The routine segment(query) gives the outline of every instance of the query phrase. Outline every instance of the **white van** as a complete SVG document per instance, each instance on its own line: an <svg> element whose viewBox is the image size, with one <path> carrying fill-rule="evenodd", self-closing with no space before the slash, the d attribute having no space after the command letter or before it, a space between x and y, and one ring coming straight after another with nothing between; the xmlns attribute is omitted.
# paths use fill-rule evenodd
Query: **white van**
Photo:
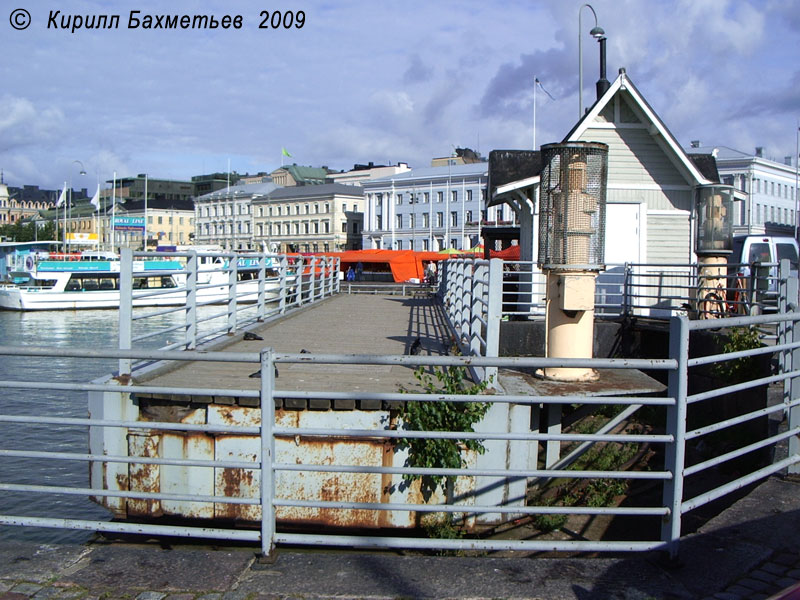
<svg viewBox="0 0 800 600"><path fill-rule="evenodd" d="M786 236L749 235L733 237L733 252L729 259L729 274L750 280L752 263L770 264L774 266L768 267L756 267L755 277L759 278L755 288L765 293L768 297L776 294L776 284L778 273L778 267L773 265L779 264L781 260L788 259L796 277L798 268L798 257L800 253L797 242L794 238Z"/></svg>

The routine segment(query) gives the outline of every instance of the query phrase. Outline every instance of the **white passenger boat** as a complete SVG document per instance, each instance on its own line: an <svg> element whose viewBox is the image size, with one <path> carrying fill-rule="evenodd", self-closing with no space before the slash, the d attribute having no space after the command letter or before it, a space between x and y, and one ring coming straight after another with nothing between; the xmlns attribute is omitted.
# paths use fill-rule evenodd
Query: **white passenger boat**
<svg viewBox="0 0 800 600"><path fill-rule="evenodd" d="M120 262L116 256L49 255L45 253L37 256L32 254L27 257L24 271L17 271L10 273L17 283L0 285L0 309L19 310L56 310L118 308L120 303ZM136 260L133 265L133 306L164 306L184 304L186 296L182 266L177 260Z"/></svg>
<svg viewBox="0 0 800 600"><path fill-rule="evenodd" d="M0 309L15 310L60 310L118 308L120 303L120 260L112 253L56 254L41 253L28 255L25 259L25 268L11 272L13 283L0 285ZM133 306L179 306L186 304L187 296L185 262L177 257L133 261ZM213 304L227 302L229 298L230 276L228 272L228 261L220 257L205 256L200 259L197 281L196 300L197 304ZM237 265L236 296L237 303L255 303L259 298L258 260L240 258ZM280 294L280 280L269 259L264 288L265 301L276 300ZM293 287L295 276L287 276L287 286Z"/></svg>

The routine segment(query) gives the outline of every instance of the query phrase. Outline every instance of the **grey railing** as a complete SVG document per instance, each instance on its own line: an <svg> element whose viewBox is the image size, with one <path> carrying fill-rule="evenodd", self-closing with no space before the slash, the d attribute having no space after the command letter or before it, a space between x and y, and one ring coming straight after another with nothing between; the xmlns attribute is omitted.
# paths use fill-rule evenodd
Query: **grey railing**
<svg viewBox="0 0 800 600"><path fill-rule="evenodd" d="M445 316L454 337L453 350L467 356L498 357L501 305L502 260L449 259L441 264L440 269L439 297L443 305ZM497 370L494 366L483 367L471 366L476 378L490 383L496 378Z"/></svg>
<svg viewBox="0 0 800 600"><path fill-rule="evenodd" d="M772 263L726 264L726 274L720 278L707 276L703 266L698 264L652 264L640 263L608 264L596 275L595 314L599 317L635 316L666 319L679 312L700 319L763 313L777 308L779 286L789 275L788 261L784 267ZM503 261L502 317L514 319L540 318L545 315L546 277L534 261Z"/></svg>
<svg viewBox="0 0 800 600"><path fill-rule="evenodd" d="M117 514L148 506L191 506L191 513L212 516L187 527L72 517L61 507L57 515L0 514L0 524L237 540L258 543L265 554L279 544L397 548L550 551L639 551L659 549L677 554L683 514L779 471L800 472L800 335L795 332L800 312L731 318L725 326L747 329L772 324L782 332L775 346L724 350L696 358L689 343L690 332L722 326L719 321L690 321L685 315L671 318L668 357L659 359L563 359L463 356L382 356L285 354L266 349L259 353L199 351L65 349L60 355L92 359L248 363L261 373L259 387L238 389L153 386L119 377L75 384L55 376L1 381L0 389L88 393L90 398L88 418L70 418L37 414L0 414L0 422L18 428L34 425L89 428L88 447L49 447L43 438L34 447L0 448L0 462L37 459L42 470L64 462L89 464L90 485L30 484L38 477L26 468L21 482L8 480L12 471L5 468L0 493L92 497ZM274 376L276 365L298 363L320 366L320 378L325 378L325 365L397 365L433 369L451 366L527 370L555 367L586 367L596 369L637 369L668 375L667 392L659 397L600 397L494 393L485 395L374 392L368 389L315 391L282 389ZM348 523L348 515L376 515L374 523L386 523L398 516L432 513L463 526L488 521L606 517L662 520L661 535L618 541L598 539L486 539L470 536L440 539L383 533L379 535L345 535L332 529L307 533L281 529L281 521L297 511L327 516L331 523ZM406 429L389 411L410 403L447 403L451 406L476 401L489 403L489 411L473 431L419 431ZM217 412L242 415L220 422L139 417L140 402L131 398L145 395L162 398L215 397L239 398L237 407L222 405ZM589 427L566 427L558 434L529 429L532 408L550 404L597 415L611 407L624 412L626 423L643 407L656 414L628 428L616 419ZM540 443L562 445L565 457L592 447L632 448L665 456L665 464L601 466L575 460L545 468L536 451ZM465 454L460 467L410 466L401 439L482 440L486 453ZM565 502L559 495L547 496L541 486L554 481L583 483L579 487L645 484L661 488L660 501L630 495L625 505L596 503L591 497ZM778 374L759 372L710 390L692 390L692 370L773 356L779 361ZM782 385L782 398L776 403L750 404L737 413L718 413L712 403L725 395ZM352 459L360 453L322 456L303 449L326 439L380 447L375 459ZM454 485L425 501L419 494L399 493L404 476L453 478ZM237 452L175 453L158 444L172 434L182 448L214 447L215 440L243 439ZM351 411L307 411L308 419L289 418L291 401L350 402ZM227 510L260 526L251 530L225 526L212 517ZM0 347L0 355L49 356L52 348ZM785 429L776 433L763 425L770 415L786 415ZM180 483L204 480L214 481L217 472L225 484L199 489ZM705 485L699 492L686 483L699 476ZM735 463L720 481L709 474ZM227 494L231 481L252 483ZM770 456L780 443L789 443L784 455ZM304 493L313 481L321 482L319 493Z"/></svg>
<svg viewBox="0 0 800 600"><path fill-rule="evenodd" d="M120 264L120 286L119 349L152 346L151 340L173 339L159 346L163 349L194 349L203 343L258 323L266 322L282 316L289 310L319 301L339 292L339 257L282 255L257 253L195 252L135 252L123 248ZM135 259L169 259L182 261L185 265L182 270L163 271L179 279L182 302L176 306L134 309L133 284L133 263ZM152 290L144 295L138 289L137 302L160 295L176 295L176 289ZM239 281L240 264L257 265L253 279ZM200 258L222 259L222 264L202 268ZM150 326L151 321L171 316L170 324L164 327ZM129 360L120 363L120 372L129 374L131 365ZM269 276L270 270L277 274Z"/></svg>

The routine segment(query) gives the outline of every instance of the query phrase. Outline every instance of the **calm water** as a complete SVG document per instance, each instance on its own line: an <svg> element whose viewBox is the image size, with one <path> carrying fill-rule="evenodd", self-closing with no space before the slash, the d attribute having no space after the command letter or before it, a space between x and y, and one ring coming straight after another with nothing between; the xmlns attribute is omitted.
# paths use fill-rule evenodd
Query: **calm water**
<svg viewBox="0 0 800 600"><path fill-rule="evenodd" d="M47 357L0 356L0 381L50 381L82 383L116 370L117 362L113 360L91 360L65 357L59 354L59 348L70 347L116 348L118 332L117 310L93 311L0 312L0 346L46 346L52 349L52 355ZM19 516L35 516L52 518L109 519L111 514L81 495L33 494L0 490L0 514ZM27 458L0 458L0 483L86 488L89 484L87 463L83 461L58 461ZM88 432L85 426L80 427L0 423L0 448L7 450L25 450L88 453ZM85 418L87 414L87 393L10 389L0 388L0 414L69 417ZM0 540L17 539L48 543L81 543L93 537L91 532L60 529L0 526ZM135 336L177 323L178 314L148 319L134 331ZM164 345L168 339L163 336L148 341L147 347L154 348ZM203 307L207 311L219 312L221 307Z"/></svg>

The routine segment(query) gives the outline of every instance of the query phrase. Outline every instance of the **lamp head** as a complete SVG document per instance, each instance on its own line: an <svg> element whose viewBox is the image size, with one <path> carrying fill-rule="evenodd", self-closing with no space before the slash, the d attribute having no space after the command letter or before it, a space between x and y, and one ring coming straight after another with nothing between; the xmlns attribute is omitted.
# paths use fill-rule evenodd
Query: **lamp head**
<svg viewBox="0 0 800 600"><path fill-rule="evenodd" d="M594 38L598 40L604 36L605 34L604 29L598 26L596 26L590 31L590 35L594 37Z"/></svg>

